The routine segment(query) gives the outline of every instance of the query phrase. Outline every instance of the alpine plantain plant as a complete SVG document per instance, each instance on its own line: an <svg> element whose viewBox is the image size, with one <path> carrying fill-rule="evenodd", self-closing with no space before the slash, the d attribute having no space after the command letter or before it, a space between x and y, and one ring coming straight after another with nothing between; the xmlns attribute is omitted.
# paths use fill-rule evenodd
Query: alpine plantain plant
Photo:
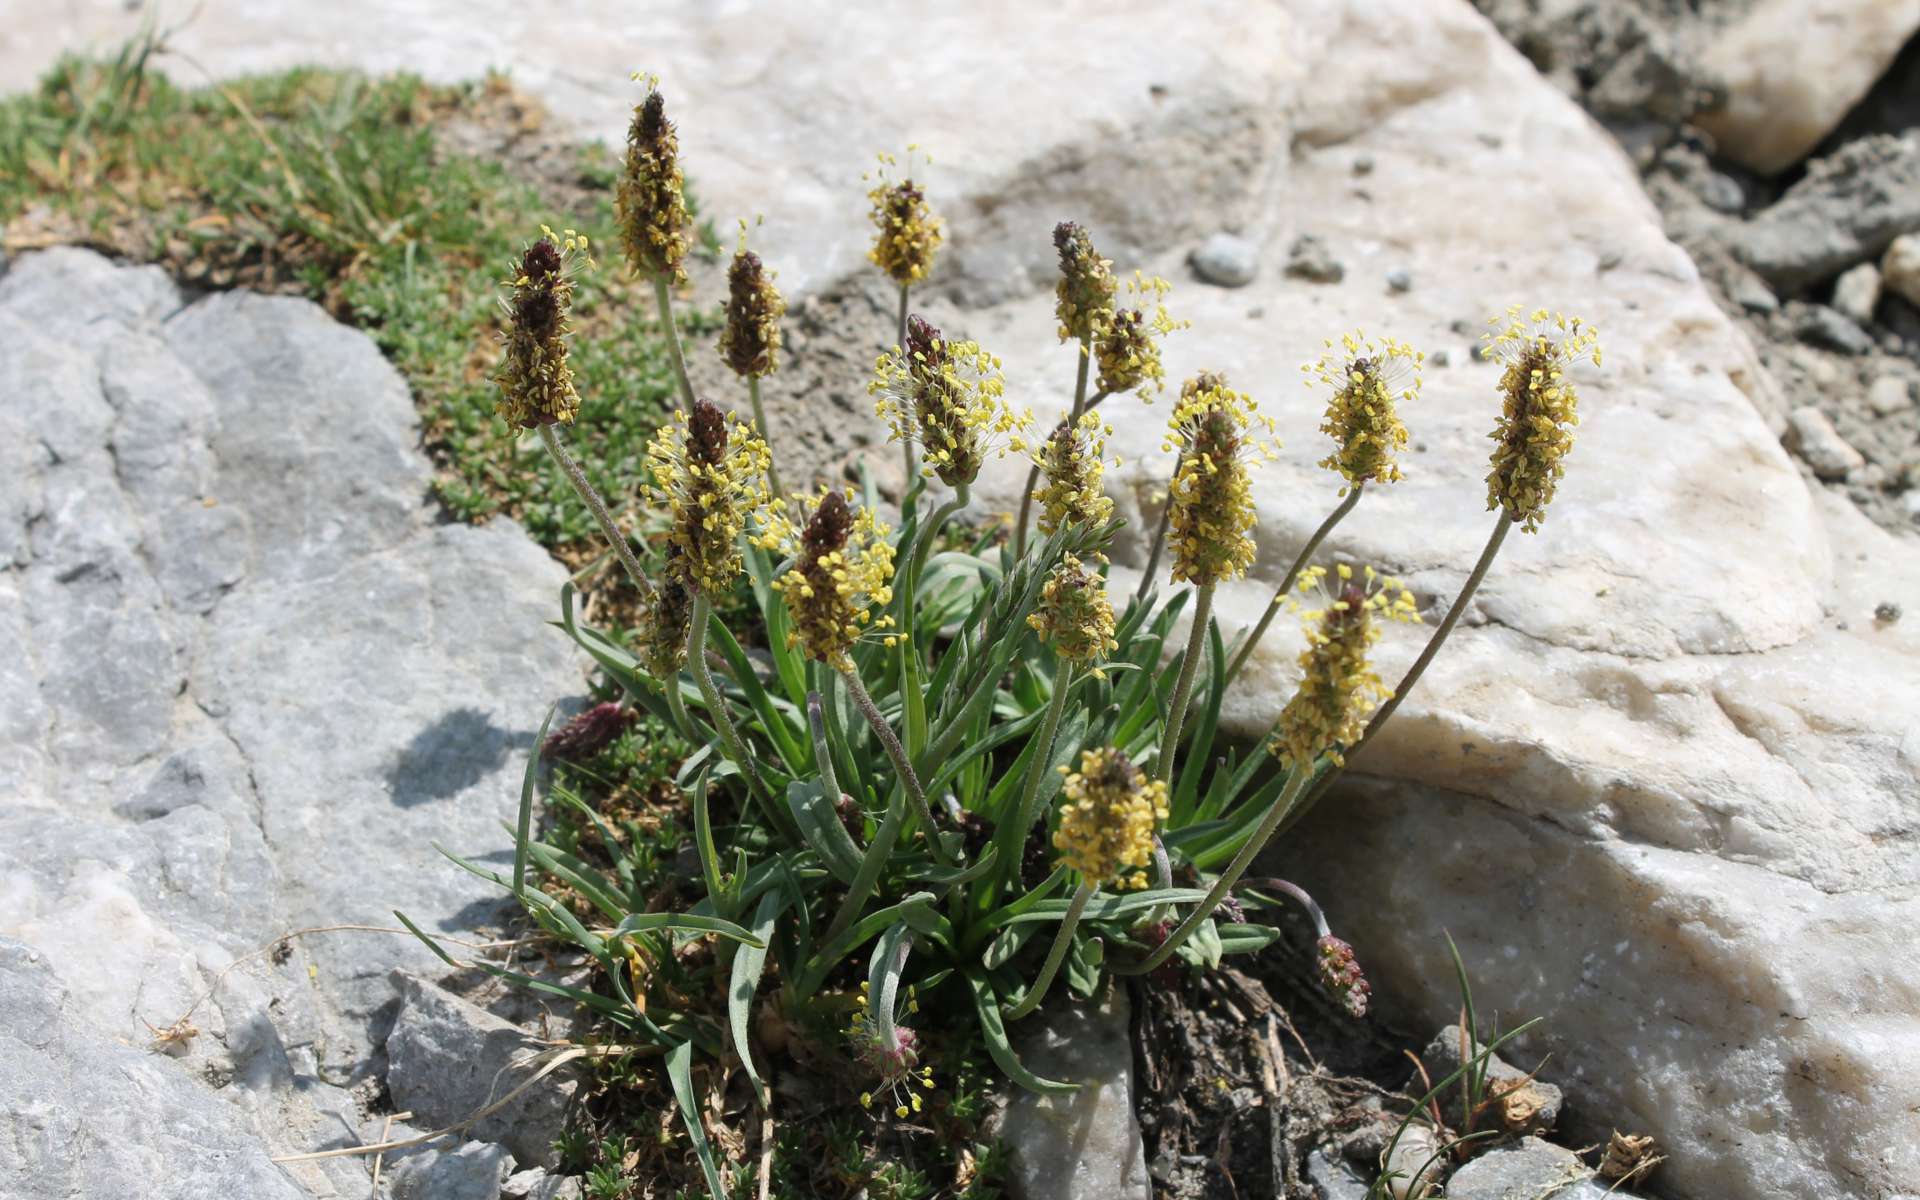
<svg viewBox="0 0 1920 1200"><path fill-rule="evenodd" d="M1317 925L1322 983L1358 1016L1369 993L1352 948L1333 934L1314 900L1286 881L1243 878L1262 847L1299 816L1405 695L1467 605L1511 524L1534 532L1554 491L1575 419L1574 359L1599 356L1593 330L1574 318L1507 315L1487 340L1505 367L1488 502L1499 514L1487 551L1407 677L1389 689L1370 663L1383 623L1420 621L1411 593L1373 568L1311 563L1320 543L1367 489L1399 480L1400 406L1418 396L1420 355L1402 343L1346 336L1307 369L1309 386L1326 391L1327 467L1342 479L1341 499L1287 571L1265 619L1230 644L1211 614L1215 587L1246 574L1255 557L1251 472L1276 451L1271 419L1220 375L1202 372L1181 387L1164 440L1176 460L1146 576L1116 611L1105 552L1116 527L1103 485L1106 400L1161 388L1166 283L1138 278L1124 291L1083 227L1060 225L1059 336L1074 347L1077 379L1065 419L1044 434L1006 402L999 360L909 311L910 287L927 279L944 236L920 183L882 178L869 197L878 234L871 259L901 291L899 338L880 356L869 391L912 469L896 525L883 518L873 486L799 494L777 489L758 386L779 364L781 298L759 257L742 246L732 265L722 358L747 384L749 421L693 394L670 304L688 244L676 134L654 79L634 117L617 205L626 264L653 285L685 402L652 443L639 493L668 527L666 556L649 571L561 439L579 407L567 361L572 278L591 261L584 237L545 229L510 270L498 380L503 421L538 435L586 503L646 602L631 639L581 624L569 585L559 624L627 696L698 747L681 768L704 898L681 912L650 911L645 881L617 849L607 870L535 838L531 818L539 753L527 767L510 878L455 859L511 891L546 932L582 947L604 970L604 989L575 989L489 968L589 1006L629 1040L662 1048L694 1147L717 1198L721 1182L692 1100L690 1053L736 1056L762 1105L770 1104L765 1043L825 1022L843 1032L865 1104L907 1118L936 1084L911 1018L926 1007L970 1023L1008 1080L1042 1093L1076 1086L1036 1075L1016 1056L1007 1029L1058 992L1090 997L1108 977L1151 972L1174 960L1200 970L1274 942L1277 928L1247 920L1247 910L1299 903ZM1224 696L1282 606L1304 613L1301 680L1262 747L1226 746L1218 724ZM1024 509L1009 540L950 527L989 459L1012 453L1033 461ZM752 657L714 609L744 574L766 634L767 655ZM703 971L725 1004L702 1004L678 963L691 942L720 938ZM591 921L540 885L584 897Z"/></svg>

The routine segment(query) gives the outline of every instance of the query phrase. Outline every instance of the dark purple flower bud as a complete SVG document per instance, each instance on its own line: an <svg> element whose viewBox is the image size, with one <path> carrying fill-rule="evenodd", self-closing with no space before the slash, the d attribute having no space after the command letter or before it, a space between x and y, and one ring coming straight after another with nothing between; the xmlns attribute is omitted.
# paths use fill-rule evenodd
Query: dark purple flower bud
<svg viewBox="0 0 1920 1200"><path fill-rule="evenodd" d="M558 730L550 733L541 750L545 756L573 760L586 759L598 754L616 740L634 717L617 702L608 701L598 704L573 716Z"/></svg>

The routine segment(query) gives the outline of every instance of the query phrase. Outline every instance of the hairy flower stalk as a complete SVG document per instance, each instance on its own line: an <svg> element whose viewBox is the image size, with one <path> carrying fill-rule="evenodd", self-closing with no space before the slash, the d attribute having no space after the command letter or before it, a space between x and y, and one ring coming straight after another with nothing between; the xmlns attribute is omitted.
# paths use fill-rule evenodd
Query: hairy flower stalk
<svg viewBox="0 0 1920 1200"><path fill-rule="evenodd" d="M1194 584L1196 596L1189 642L1166 717L1155 775L1162 780L1171 780L1180 734L1206 637L1215 585L1242 576L1255 559L1252 532L1256 518L1251 498L1250 464L1255 460L1275 458L1278 446L1271 420L1260 415L1252 399L1231 390L1220 376L1203 374L1187 383L1171 420L1164 448L1179 454L1169 497L1174 579Z"/></svg>
<svg viewBox="0 0 1920 1200"><path fill-rule="evenodd" d="M900 290L895 348L907 346L909 299L913 284L923 281L930 272L943 237L942 223L933 213L922 190L914 184L911 174L896 182L889 178L890 169L898 165L893 156L883 152L878 157L881 165L875 184L868 194L876 236L868 259L890 277ZM902 447L905 468L904 487L910 488L915 477L915 450L913 441L903 440ZM908 146L909 165L917 146Z"/></svg>
<svg viewBox="0 0 1920 1200"><path fill-rule="evenodd" d="M786 309L785 301L759 256L744 247L744 228L741 243L729 269L729 298L718 350L725 363L747 381L756 430L764 440L769 434L760 392L760 380L777 369L781 337L780 320ZM774 496L785 495L770 457L768 465L768 480Z"/></svg>
<svg viewBox="0 0 1920 1200"><path fill-rule="evenodd" d="M1083 751L1079 772L1069 773L1064 766L1060 825L1052 840L1062 863L1082 876L1039 974L1021 1002L1006 1012L1009 1019L1017 1019L1033 1011L1043 999L1070 945L1078 922L1086 906L1099 888L1117 883L1129 887L1124 871L1142 872L1154 859L1158 824L1169 817L1168 790L1165 781L1148 778L1119 748L1105 747ZM1131 886L1144 885L1144 875L1135 874Z"/></svg>
<svg viewBox="0 0 1920 1200"><path fill-rule="evenodd" d="M1602 362L1597 330L1578 318L1539 309L1523 322L1517 307L1491 322L1496 330L1486 335L1488 358L1507 364L1500 383L1504 410L1489 438L1495 442L1489 473L1489 508L1502 510L1476 564L1429 641L1353 747L1356 751L1375 735L1417 683L1466 610L1493 563L1511 526L1519 525L1525 532L1535 532L1565 470L1563 461L1572 444L1571 427L1577 423L1577 393L1568 373L1584 357L1596 367Z"/></svg>
<svg viewBox="0 0 1920 1200"><path fill-rule="evenodd" d="M1305 909L1315 928L1317 940L1315 946L1316 970L1321 985L1356 1019L1366 1016L1371 989L1350 945L1332 933L1324 912L1311 895L1298 886L1284 879L1268 878L1247 882L1251 890L1278 892L1291 898ZM1235 903L1230 896L1226 904Z"/></svg>
<svg viewBox="0 0 1920 1200"><path fill-rule="evenodd" d="M1419 370L1425 356L1405 344L1384 338L1377 344L1358 332L1325 342L1326 349L1317 362L1302 366L1310 390L1323 385L1331 390L1320 431L1334 440L1334 451L1319 464L1343 477L1342 499L1301 550L1276 589L1271 602L1237 652L1225 675L1228 685L1237 678L1293 588L1300 573L1335 526L1354 508L1366 483L1388 484L1402 478L1395 454L1408 442L1408 434L1398 415L1398 404L1417 398L1420 385Z"/></svg>

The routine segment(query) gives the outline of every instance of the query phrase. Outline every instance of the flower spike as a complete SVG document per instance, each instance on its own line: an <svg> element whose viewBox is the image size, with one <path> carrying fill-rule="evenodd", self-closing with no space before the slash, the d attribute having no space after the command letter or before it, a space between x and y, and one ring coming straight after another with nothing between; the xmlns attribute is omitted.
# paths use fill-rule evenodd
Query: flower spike
<svg viewBox="0 0 1920 1200"><path fill-rule="evenodd" d="M1488 509L1501 508L1527 532L1536 532L1564 471L1563 460L1573 444L1572 427L1578 423L1576 390L1568 373L1577 360L1588 358L1596 368L1601 362L1597 331L1579 318L1539 309L1523 320L1517 307L1492 322L1496 331L1486 334L1487 357L1506 366L1500 382L1504 410L1490 437L1496 444L1488 477Z"/></svg>
<svg viewBox="0 0 1920 1200"><path fill-rule="evenodd" d="M687 231L690 220L684 197L684 175L678 160L678 142L674 124L666 116L657 77L636 75L636 80L647 83L648 93L635 109L629 129L624 174L616 190L616 216L627 261L637 276L664 279L675 285L686 282L683 261L690 246Z"/></svg>

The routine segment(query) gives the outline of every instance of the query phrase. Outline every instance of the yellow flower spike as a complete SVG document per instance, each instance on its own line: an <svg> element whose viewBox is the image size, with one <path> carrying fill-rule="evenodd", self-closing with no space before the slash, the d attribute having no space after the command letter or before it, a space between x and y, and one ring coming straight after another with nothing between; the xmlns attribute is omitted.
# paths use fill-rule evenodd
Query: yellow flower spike
<svg viewBox="0 0 1920 1200"><path fill-rule="evenodd" d="M1138 306L1119 308L1094 347L1099 373L1096 386L1104 393L1117 394L1136 391L1148 401L1165 386L1159 343L1166 334L1190 326L1188 321L1172 319L1162 301L1171 287L1163 278L1142 276L1138 271L1126 287L1130 298L1140 301ZM1145 310L1147 303L1153 306L1153 315L1148 317Z"/></svg>
<svg viewBox="0 0 1920 1200"><path fill-rule="evenodd" d="M1112 322L1117 285L1111 262L1098 254L1086 229L1073 222L1061 222L1053 231L1053 241L1059 256L1061 277L1056 286L1056 312L1060 341L1097 339L1106 333Z"/></svg>
<svg viewBox="0 0 1920 1200"><path fill-rule="evenodd" d="M1154 837L1158 824L1169 816L1167 783L1146 777L1118 748L1106 747L1084 751L1078 772L1068 774L1062 786L1063 797L1059 827L1052 840L1062 863L1080 872L1085 880L1097 887L1116 879L1124 869L1144 869L1152 861Z"/></svg>
<svg viewBox="0 0 1920 1200"><path fill-rule="evenodd" d="M891 440L916 441L922 448L925 472L952 487L972 484L989 454L998 458L1023 441L1032 414L1011 409L1004 400L1005 384L996 359L971 341L951 342L916 314L907 318L907 346L881 355L869 392L876 397L876 412L889 426Z"/></svg>
<svg viewBox="0 0 1920 1200"><path fill-rule="evenodd" d="M730 418L706 400L696 400L691 413L679 412L654 434L646 453L647 480L641 485L643 497L670 515L669 541L675 552L668 564L690 590L711 597L723 595L744 566L737 541L745 528L747 513L768 501L765 472L771 458L765 444L747 424Z"/></svg>
<svg viewBox="0 0 1920 1200"><path fill-rule="evenodd" d="M507 285L513 294L503 300L507 330L502 336L503 354L493 378L499 390L495 413L515 428L531 429L550 424L572 424L580 402L567 357L571 304L580 263L592 264L582 247L564 239L557 243L550 229L543 225L543 236L531 244L512 267Z"/></svg>
<svg viewBox="0 0 1920 1200"><path fill-rule="evenodd" d="M929 207L924 194L909 176L897 182L890 181L888 169L898 164L890 154L879 154L882 167L875 187L868 193L872 220L878 231L868 259L898 284L905 287L925 280L930 271L943 237L942 224Z"/></svg>
<svg viewBox="0 0 1920 1200"><path fill-rule="evenodd" d="M1202 586L1242 577L1253 561L1255 549L1251 535L1257 517L1251 499L1250 467L1253 461L1271 457L1277 445L1271 419L1261 416L1253 400L1228 388L1223 377L1206 372L1185 384L1171 420L1166 445L1180 454L1169 499L1174 579Z"/></svg>
<svg viewBox="0 0 1920 1200"><path fill-rule="evenodd" d="M766 514L762 547L795 560L795 565L772 582L784 598L794 621L787 644L801 648L809 657L841 671L851 667L850 651L870 621L876 629L890 627L891 617L873 623L871 609L891 602L895 549L889 539L890 531L870 509L853 505L851 488L844 492L828 490L798 503L798 521L781 512Z"/></svg>
<svg viewBox="0 0 1920 1200"><path fill-rule="evenodd" d="M1420 619L1412 595L1395 579L1367 568L1360 582L1350 566L1340 563L1336 569L1341 590L1331 597L1324 592L1325 568L1312 567L1302 574L1301 589L1319 591L1324 604L1318 609L1303 609L1308 645L1299 658L1303 678L1281 715L1271 749L1286 767L1310 766L1323 754L1344 766L1343 752L1363 737L1369 716L1393 692L1380 680L1369 659L1370 648L1379 640L1381 620L1417 623Z"/></svg>
<svg viewBox="0 0 1920 1200"><path fill-rule="evenodd" d="M1043 587L1042 601L1027 621L1060 659L1087 664L1118 648L1114 616L1104 580L1099 574L1086 571L1076 557L1068 553L1049 575Z"/></svg>
<svg viewBox="0 0 1920 1200"><path fill-rule="evenodd" d="M689 247L687 232L689 217L684 198L684 176L678 160L677 134L673 123L666 118L657 76L635 74L636 81L645 83L648 93L635 109L629 131L623 176L616 189L615 208L623 249L630 268L638 275L648 278L664 277L677 286L687 280L682 264Z"/></svg>
<svg viewBox="0 0 1920 1200"><path fill-rule="evenodd" d="M1403 478L1395 454L1407 444L1408 434L1398 415L1398 405L1416 398L1420 387L1420 367L1424 356L1405 344L1387 338L1376 342L1357 332L1343 336L1337 346L1330 339L1319 361L1302 367L1310 388L1317 382L1331 389L1320 431L1334 440L1336 450L1318 464L1339 474L1351 485L1369 482L1390 483Z"/></svg>
<svg viewBox="0 0 1920 1200"><path fill-rule="evenodd" d="M1085 412L1077 423L1061 422L1049 437L1034 447L1033 460L1042 475L1042 483L1031 495L1040 503L1039 529L1047 535L1074 525L1101 527L1111 518L1114 505L1103 489L1105 440L1113 431L1095 412Z"/></svg>
<svg viewBox="0 0 1920 1200"><path fill-rule="evenodd" d="M1499 386L1503 399L1503 411L1489 438L1495 442L1488 479L1488 510L1499 507L1526 532L1536 531L1564 473L1564 459L1573 444L1572 427L1578 424L1577 391L1569 375L1576 362L1585 358L1597 368L1601 360L1597 331L1578 318L1539 309L1524 321L1517 307L1490 322L1496 328L1486 335L1486 358L1505 366Z"/></svg>

